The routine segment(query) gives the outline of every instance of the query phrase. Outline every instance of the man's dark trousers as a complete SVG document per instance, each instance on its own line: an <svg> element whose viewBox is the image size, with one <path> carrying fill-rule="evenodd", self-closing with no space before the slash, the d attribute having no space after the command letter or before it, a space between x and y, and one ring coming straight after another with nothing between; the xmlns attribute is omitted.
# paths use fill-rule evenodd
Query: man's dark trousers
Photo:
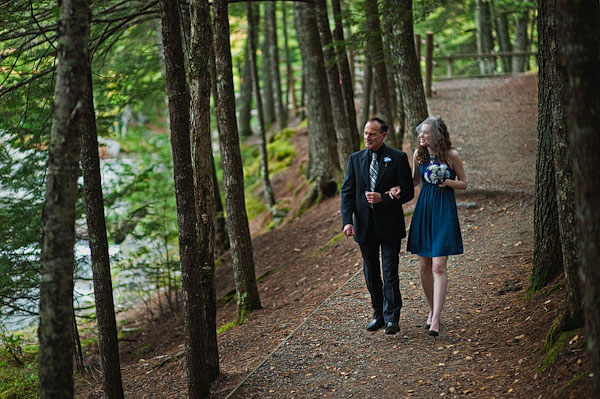
<svg viewBox="0 0 600 399"><path fill-rule="evenodd" d="M359 242L359 244L363 258L363 268L366 284L371 296L372 306L374 310L373 319L383 320L386 323L390 322L399 323L400 312L402 305L402 300L399 285L398 269L399 261L400 242L392 243L382 242L376 232L373 220L373 211L370 209L368 230L365 242ZM379 257L380 249L381 249L381 268ZM383 283L382 281L381 272L383 272Z"/></svg>

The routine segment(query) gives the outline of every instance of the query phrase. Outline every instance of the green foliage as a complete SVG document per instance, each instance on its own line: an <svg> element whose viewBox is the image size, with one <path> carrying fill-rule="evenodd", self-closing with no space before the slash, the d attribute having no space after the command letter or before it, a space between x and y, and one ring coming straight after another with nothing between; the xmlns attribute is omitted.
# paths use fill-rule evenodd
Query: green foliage
<svg viewBox="0 0 600 399"><path fill-rule="evenodd" d="M555 362L556 359L559 355L564 349L569 340L576 334L575 330L561 333L556 337L552 337L548 336L545 344L542 350L547 353L539 368L542 371L544 371ZM551 328L550 335L553 333Z"/></svg>
<svg viewBox="0 0 600 399"><path fill-rule="evenodd" d="M18 335L9 334L3 329L0 338L0 399L30 399L37 398L38 391L37 368L37 348L32 346L27 346L23 345L22 337Z"/></svg>

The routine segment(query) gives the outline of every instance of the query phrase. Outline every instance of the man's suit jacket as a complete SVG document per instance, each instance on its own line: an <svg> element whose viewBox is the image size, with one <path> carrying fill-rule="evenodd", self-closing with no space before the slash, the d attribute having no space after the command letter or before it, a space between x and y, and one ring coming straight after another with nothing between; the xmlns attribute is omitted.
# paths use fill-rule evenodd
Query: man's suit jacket
<svg viewBox="0 0 600 399"><path fill-rule="evenodd" d="M378 174L375 191L381 193L383 202L373 205L374 226L378 237L381 242L396 243L406 236L406 230L402 204L414 198L414 189L411 171L406 153L387 146L383 144L382 156L379 162ZM365 192L370 191L369 166L370 166L369 151L365 149L350 155L344 181L341 192L341 200L342 226L353 223L355 232L354 239L358 242L365 242L369 220L369 204L365 196ZM393 199L384 193L395 186L401 186L400 199Z"/></svg>

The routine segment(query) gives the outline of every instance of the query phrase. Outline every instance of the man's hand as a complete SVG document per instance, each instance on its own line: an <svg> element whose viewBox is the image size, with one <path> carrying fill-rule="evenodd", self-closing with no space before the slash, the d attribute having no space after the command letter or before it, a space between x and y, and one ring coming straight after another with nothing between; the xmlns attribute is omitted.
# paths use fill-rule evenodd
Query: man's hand
<svg viewBox="0 0 600 399"><path fill-rule="evenodd" d="M400 199L400 192L401 190L399 186L394 186L396 187L393 187L388 191L384 194L388 194L389 195L391 199Z"/></svg>
<svg viewBox="0 0 600 399"><path fill-rule="evenodd" d="M354 229L352 224L346 224L343 228L343 232L347 238L348 237L354 236Z"/></svg>
<svg viewBox="0 0 600 399"><path fill-rule="evenodd" d="M365 192L365 197L366 195L367 201L371 204L376 204L382 202L383 202L381 195L381 193L377 192L367 192L369 191Z"/></svg>

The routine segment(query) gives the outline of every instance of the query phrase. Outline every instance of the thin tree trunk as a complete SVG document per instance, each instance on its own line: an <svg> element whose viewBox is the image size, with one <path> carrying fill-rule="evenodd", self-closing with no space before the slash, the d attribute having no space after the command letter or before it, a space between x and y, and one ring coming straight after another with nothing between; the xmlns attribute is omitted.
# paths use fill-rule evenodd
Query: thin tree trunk
<svg viewBox="0 0 600 399"><path fill-rule="evenodd" d="M39 395L41 399L73 398L73 285L75 226L75 210L81 141L81 132L84 126L87 91L87 78L85 72L87 68L90 8L88 0L63 0L60 5L59 18L61 28L58 39L58 54L52 123L47 169L46 192L43 210L43 235L42 240L40 292L40 319L38 333Z"/></svg>
<svg viewBox="0 0 600 399"><path fill-rule="evenodd" d="M306 82L309 144L309 161L307 169L307 175L314 185L304 200L304 204L308 205L321 196L327 197L334 195L337 191L336 177L341 173L337 151L336 140L332 122L330 103L322 50L317 25L314 7L303 3L294 3L294 17L297 35L300 46Z"/></svg>
<svg viewBox="0 0 600 399"><path fill-rule="evenodd" d="M270 54L271 40L271 27L268 21L266 9L267 7L265 3L263 3L263 10L264 16L263 25L263 38L261 50L261 68L262 72L261 76L262 80L262 96L261 96L263 107L262 111L263 113L264 122L268 125L276 121L274 97L273 89L274 85L272 81L273 80ZM257 47L256 42L254 54L256 59ZM257 32L258 30L258 25L254 27Z"/></svg>
<svg viewBox="0 0 600 399"><path fill-rule="evenodd" d="M260 141L259 145L260 157L260 173L263 186L263 193L268 209L272 215L275 211L275 197L272 187L270 183L268 167L268 159L265 118L262 112L262 97L260 91L258 79L258 73L256 63L256 49L252 40L250 46L249 58L251 67L251 72L255 101L257 105L259 125L259 129ZM252 8L249 2L247 8L248 20L252 22ZM255 28L252 23L248 23L248 29L251 34Z"/></svg>
<svg viewBox="0 0 600 399"><path fill-rule="evenodd" d="M316 8L316 18L322 47L326 73L334 127L341 158L341 167L344 168L349 158L350 154L359 150L359 145L356 134L351 131L344 103L340 81L340 76L330 29L325 0L317 0L315 4Z"/></svg>
<svg viewBox="0 0 600 399"><path fill-rule="evenodd" d="M492 24L491 19L490 0L476 0L476 14L475 12L476 25L477 47L478 53L483 54L491 53L493 49ZM495 58L482 57L479 59L480 73L484 75L489 75L495 72Z"/></svg>
<svg viewBox="0 0 600 399"><path fill-rule="evenodd" d="M284 41L285 57L287 82L286 89L286 95L285 110L289 109L289 103L291 99L294 116L296 115L298 106L295 91L295 84L294 73L292 65L291 57L288 38L287 23L287 6L286 2L282 2L282 17L284 22L282 28L284 37Z"/></svg>
<svg viewBox="0 0 600 399"><path fill-rule="evenodd" d="M202 324L193 328L204 328L204 352L202 356L205 362L205 369L209 374L210 382L214 381L219 374L219 362L216 332L216 297L214 283L214 234L216 178L212 149L210 122L210 95L212 86L210 77L215 76L214 65L214 54L212 48L212 33L208 0L190 0L191 25L189 63L190 92L192 163L194 174L194 190L199 238L199 265L201 269L197 271L196 280L192 280L196 285L194 289L198 297L196 321Z"/></svg>
<svg viewBox="0 0 600 399"><path fill-rule="evenodd" d="M206 319L205 309L207 296L201 287L205 287L206 278L212 271L203 270L212 254L201 253L198 242L199 236L192 162L190 138L190 98L187 86L181 37L179 8L176 0L159 0L161 16L167 90L176 200L177 204L180 260L182 277L182 287L184 294L184 323L186 339L186 364L188 379L188 394L190 398L204 398L209 396L212 373L205 357L210 351L206 344L211 327ZM212 215L206 219L206 223L212 223ZM208 80L209 71L207 66L204 72Z"/></svg>
<svg viewBox="0 0 600 399"><path fill-rule="evenodd" d="M239 118L239 134L242 136L248 136L252 135L251 126L252 90L251 69L249 61L249 42L250 38L248 34L246 39L243 71L239 99L240 103Z"/></svg>
<svg viewBox="0 0 600 399"><path fill-rule="evenodd" d="M222 158L224 166L225 203L227 214L227 227L230 239L234 276L238 301L238 318L242 320L247 312L261 308L255 274L252 245L245 206L242 161L235 118L235 101L233 84L232 67L229 39L230 35L226 0L216 0L213 4L214 28L215 35L214 44L217 74L218 101L217 112ZM248 15L249 20L253 20L251 11ZM249 50L255 46L249 46Z"/></svg>
<svg viewBox="0 0 600 399"><path fill-rule="evenodd" d="M515 52L521 52L528 51L529 47L529 44L527 28L529 23L529 12L523 12L517 14L515 22L515 34L514 45L513 47ZM529 56L513 56L512 61L512 72L524 72L528 61Z"/></svg>
<svg viewBox="0 0 600 399"><path fill-rule="evenodd" d="M277 42L276 6L274 1L269 1L265 3L266 11L265 16L268 27L269 39L268 43L271 72L271 79L273 86L274 105L277 121L279 125L279 129L284 129L287 125L287 110L284 106L281 85L281 79L279 71L279 54Z"/></svg>
<svg viewBox="0 0 600 399"><path fill-rule="evenodd" d="M390 93L387 70L385 62L385 58L377 1L365 1L364 5L367 22L367 35L366 39L367 45L367 56L371 58L376 99L377 110L381 118L386 121L389 126L393 126L394 124L392 105L390 98ZM394 129L390 129L386 140L391 147L398 147Z"/></svg>
<svg viewBox="0 0 600 399"><path fill-rule="evenodd" d="M333 32L333 36L335 43L336 58L339 69L343 99L349 126L352 134L355 138L353 141L354 145L360 148L360 143L362 139L362 135L357 126L357 118L354 97L354 92L351 71L346 50L344 35L342 14L340 0L332 0L332 8L335 24L335 28Z"/></svg>
<svg viewBox="0 0 600 399"><path fill-rule="evenodd" d="M535 292L545 286L563 270L562 253L560 241L560 233L556 192L555 170L553 155L552 135L556 126L554 117L564 112L561 103L562 90L564 83L558 75L557 64L557 52L550 50L557 36L554 6L556 0L540 0L539 5L539 27L540 37L538 95L538 114L535 188L534 189L534 248L530 291Z"/></svg>
<svg viewBox="0 0 600 399"><path fill-rule="evenodd" d="M399 83L404 110L406 115L407 125L412 151L416 150L417 146L417 135L416 128L428 115L427 105L421 73L419 62L416 56L416 52L414 40L412 8L412 1L406 1L388 11L393 15L392 20L394 24L392 31L394 39L392 41L392 51L398 62Z"/></svg>
<svg viewBox="0 0 600 399"><path fill-rule="evenodd" d="M371 57L366 57L364 64L364 73L362 85L362 99L360 107L360 125L362 129L370 117L370 109L372 86L372 74L373 76Z"/></svg>
<svg viewBox="0 0 600 399"><path fill-rule="evenodd" d="M600 7L598 2L577 0L571 1L559 0L561 31L566 37L563 48L569 85L566 98L568 102L568 130L570 134L571 148L576 149L577 155L571 158L574 172L575 198L577 218L577 235L580 246L581 272L583 286L586 334L589 355L592 361L593 382L596 398L600 398L600 351L598 347L600 343L600 245L600 207L596 204L600 194L597 174L593 166L600 162L600 142L597 138L597 128L600 123L600 103L596 89L600 83L597 67L600 62L600 30L597 22L600 17Z"/></svg>
<svg viewBox="0 0 600 399"><path fill-rule="evenodd" d="M97 136L96 121L94 107L91 68L89 64L86 69L87 79L87 97L85 125L82 136L81 163L84 180L84 189L85 209L91 258L99 342L100 363L102 371L103 390L105 399L116 399L124 397L121 374L116 321L115 315L109 253L105 219Z"/></svg>
<svg viewBox="0 0 600 399"><path fill-rule="evenodd" d="M492 0L492 12L494 16L496 35L501 52L512 52L512 47L509 34L509 29L508 16L506 11L504 11L503 7L497 5L494 0ZM512 70L512 57L507 55L501 57L502 67L504 73L510 73Z"/></svg>

